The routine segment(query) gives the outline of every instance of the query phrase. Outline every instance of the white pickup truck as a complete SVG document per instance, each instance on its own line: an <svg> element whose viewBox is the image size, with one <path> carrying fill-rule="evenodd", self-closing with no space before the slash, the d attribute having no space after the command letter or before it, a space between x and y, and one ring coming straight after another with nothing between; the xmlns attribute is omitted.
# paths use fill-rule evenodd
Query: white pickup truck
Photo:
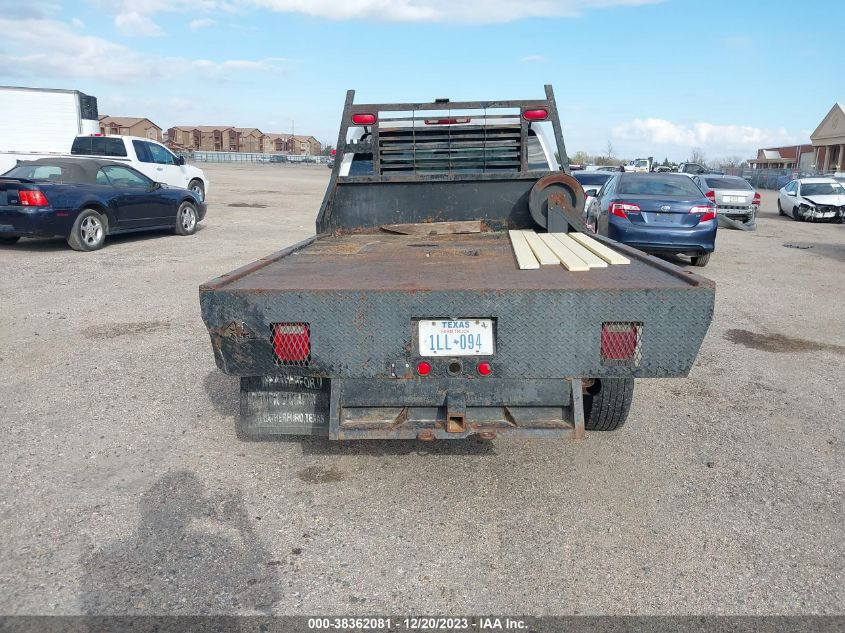
<svg viewBox="0 0 845 633"><path fill-rule="evenodd" d="M153 140L139 137L94 134L77 136L74 140L70 152L73 157L93 156L127 163L153 180L168 185L193 190L204 202L208 191L208 181L201 169L185 164L184 158L175 155L163 145Z"/></svg>

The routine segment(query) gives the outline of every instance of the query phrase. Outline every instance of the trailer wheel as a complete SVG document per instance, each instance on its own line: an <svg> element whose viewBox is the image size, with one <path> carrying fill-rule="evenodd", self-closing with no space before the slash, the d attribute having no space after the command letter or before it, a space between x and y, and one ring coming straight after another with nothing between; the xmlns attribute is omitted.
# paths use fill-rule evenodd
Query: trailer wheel
<svg viewBox="0 0 845 633"><path fill-rule="evenodd" d="M634 378L621 378L616 377L596 379L583 396L585 419L585 429L592 431L613 431L623 426L627 418L632 400L634 385Z"/></svg>

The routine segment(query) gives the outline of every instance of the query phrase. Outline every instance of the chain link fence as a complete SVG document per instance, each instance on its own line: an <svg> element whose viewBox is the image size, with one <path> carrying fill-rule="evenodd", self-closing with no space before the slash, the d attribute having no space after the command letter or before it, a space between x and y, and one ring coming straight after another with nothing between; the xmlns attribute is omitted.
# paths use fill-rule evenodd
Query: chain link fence
<svg viewBox="0 0 845 633"><path fill-rule="evenodd" d="M768 168L762 169L740 168L721 168L723 172L728 175L741 176L757 189L780 189L792 180L807 177L832 177L845 182L845 172L824 172L817 170L790 168Z"/></svg>
<svg viewBox="0 0 845 633"><path fill-rule="evenodd" d="M250 164L273 163L293 163L306 164L327 163L329 157L325 156L302 155L270 153L226 152L193 150L195 151L177 151L176 154L183 157L188 162Z"/></svg>

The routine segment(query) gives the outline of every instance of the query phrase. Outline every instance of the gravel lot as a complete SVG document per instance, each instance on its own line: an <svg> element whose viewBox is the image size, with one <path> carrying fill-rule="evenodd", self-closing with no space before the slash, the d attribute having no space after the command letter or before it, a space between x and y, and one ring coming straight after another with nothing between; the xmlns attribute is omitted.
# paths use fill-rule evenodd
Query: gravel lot
<svg viewBox="0 0 845 633"><path fill-rule="evenodd" d="M155 233L112 238L103 250L88 254L70 251L62 240L27 240L0 250L0 394L0 417L4 437L0 475L0 612L8 614L111 613L325 613L716 614L840 613L845 600L843 396L845 372L845 225L799 223L777 216L774 193L767 191L757 232L720 231L716 253L703 274L717 280L716 317L689 379L640 380L627 427L615 434L592 434L582 442L510 441L422 444L413 442L332 444L314 439L262 442L236 441L237 381L218 372L199 313L198 284L310 235L329 173L324 166L210 166L210 213L192 238ZM785 242L813 248L784 248Z"/></svg>

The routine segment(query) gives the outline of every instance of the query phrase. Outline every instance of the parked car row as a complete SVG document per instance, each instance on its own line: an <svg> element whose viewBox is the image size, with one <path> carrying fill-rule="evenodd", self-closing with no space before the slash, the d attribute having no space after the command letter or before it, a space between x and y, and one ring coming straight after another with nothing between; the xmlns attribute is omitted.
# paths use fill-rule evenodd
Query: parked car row
<svg viewBox="0 0 845 633"><path fill-rule="evenodd" d="M180 235L193 235L206 213L206 203L197 191L157 182L127 164L108 159L64 157L23 161L0 177L0 245L14 244L22 237L64 237L72 249L91 252L102 247L107 235L150 229L169 229Z"/></svg>
<svg viewBox="0 0 845 633"><path fill-rule="evenodd" d="M14 244L22 237L63 237L74 250L91 251L103 247L106 235L146 229L169 228L183 235L192 234L205 215L209 183L202 170L186 163L184 159L154 140L138 137L89 134L76 136L71 145L69 155L51 154L26 160L18 156L16 166L0 176L0 244Z"/></svg>

